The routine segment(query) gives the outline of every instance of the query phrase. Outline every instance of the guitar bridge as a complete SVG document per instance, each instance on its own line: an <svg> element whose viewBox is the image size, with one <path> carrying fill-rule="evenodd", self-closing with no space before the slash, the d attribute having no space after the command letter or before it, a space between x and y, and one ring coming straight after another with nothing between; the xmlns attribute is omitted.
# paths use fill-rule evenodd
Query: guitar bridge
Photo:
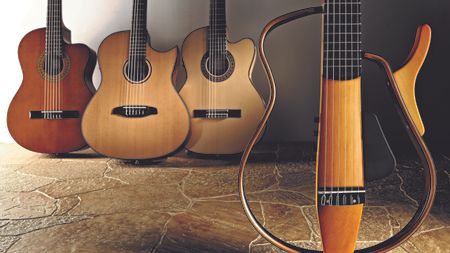
<svg viewBox="0 0 450 253"><path fill-rule="evenodd" d="M318 192L318 198L320 206L347 206L363 204L365 203L365 192L366 194L365 188L359 187L329 187L325 188L320 188Z"/></svg>
<svg viewBox="0 0 450 253"><path fill-rule="evenodd" d="M235 109L215 109L211 110L194 110L194 114L193 117L195 118L216 119L238 118L241 118L241 110Z"/></svg>
<svg viewBox="0 0 450 253"><path fill-rule="evenodd" d="M40 119L53 120L72 119L76 119L80 118L80 113L77 111L31 111L29 114L29 118L32 119Z"/></svg>
<svg viewBox="0 0 450 253"><path fill-rule="evenodd" d="M112 110L112 114L115 115L128 118L141 118L149 116L158 114L158 112L157 108L146 106L130 105L132 106L125 106L117 107Z"/></svg>

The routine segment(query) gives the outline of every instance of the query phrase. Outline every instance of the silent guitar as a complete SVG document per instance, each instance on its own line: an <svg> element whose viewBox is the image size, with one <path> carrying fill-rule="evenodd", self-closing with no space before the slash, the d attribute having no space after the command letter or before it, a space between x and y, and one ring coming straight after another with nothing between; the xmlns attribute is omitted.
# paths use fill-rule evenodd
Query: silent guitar
<svg viewBox="0 0 450 253"><path fill-rule="evenodd" d="M188 108L191 118L191 131L186 147L190 151L201 154L215 154L224 155L241 153L256 129L265 109L264 102L254 87L250 76L253 70L256 51L253 41L249 39L244 39L236 43L231 43L227 41L226 0L210 0L210 26L193 31L186 39L183 45L182 54L187 73L187 80L180 93Z"/></svg>
<svg viewBox="0 0 450 253"><path fill-rule="evenodd" d="M426 218L432 206L436 188L435 164L422 137L425 131L416 102L414 89L417 76L424 62L430 45L431 35L431 28L425 24L418 29L417 38L410 56L402 68L393 73L390 66L382 57L362 51L361 14L361 0L326 0L323 6L299 11L287 14L274 20L266 26L262 34L259 48L265 69L271 84L271 94L269 103L260 126L244 153L241 163L239 178L239 191L244 210L251 223L260 234L274 245L288 252L322 252L315 250L302 248L289 244L269 232L255 217L250 208L245 194L244 181L245 168L249 155L270 115L276 100L276 85L264 49L265 40L269 33L281 25L306 16L319 13L323 13L323 65L321 91L321 105L319 125L319 140L317 157L316 202L321 232L323 251L327 253L376 252L387 252L399 246L414 234ZM363 58L380 64L388 77L388 86L406 130L423 164L425 185L423 197L417 211L407 225L390 238L378 244L362 249L355 249L359 229L366 197L365 190L363 139L361 107L361 68Z"/></svg>
<svg viewBox="0 0 450 253"><path fill-rule="evenodd" d="M86 147L81 131L81 118L85 109L95 90L91 80L96 61L96 55L90 48L81 44L70 44L70 32L64 25L62 19L62 0L48 0L47 26L28 33L22 40L19 46L19 58L23 73L23 83L10 104L7 116L7 123L10 134L18 144L27 149L35 152L52 154L76 151Z"/></svg>
<svg viewBox="0 0 450 253"><path fill-rule="evenodd" d="M149 36L147 30L147 0L134 0L133 7L132 27L131 31L125 31L112 34L103 41L99 49L99 63L102 74L102 82L98 91L89 104L84 115L82 123L83 134L86 140L95 151L110 157L125 159L151 159L163 157L175 151L185 142L189 129L189 117L186 108L173 85L173 81L177 64L177 49L175 48L167 52L159 52L151 48Z"/></svg>

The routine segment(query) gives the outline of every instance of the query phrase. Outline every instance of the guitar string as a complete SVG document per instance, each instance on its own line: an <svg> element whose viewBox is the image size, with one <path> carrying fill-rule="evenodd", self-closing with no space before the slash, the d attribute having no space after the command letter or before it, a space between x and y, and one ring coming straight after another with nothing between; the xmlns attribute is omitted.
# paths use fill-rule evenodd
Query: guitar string
<svg viewBox="0 0 450 253"><path fill-rule="evenodd" d="M352 20L348 20L348 18L353 19L353 10L352 5L353 1L351 0L345 3L345 13L350 13L350 15L347 14L345 17L345 40L347 41L349 36L348 35L350 31L350 44L346 43L344 57L346 58L345 65L347 65L348 61L347 57L351 58L350 59L350 75L353 70L353 54L351 51L351 47L353 47L353 38L352 29L348 30L348 25L353 24ZM348 187L347 172L349 170L353 170L352 166L348 166L348 148L346 144L344 147L345 152L344 163L344 187ZM347 141L348 134L347 121L347 108L344 108L345 114L346 114L345 118L344 127L345 130L344 135L344 140ZM353 79L353 76L348 77L348 67L345 70L345 80ZM343 205L346 205L347 199L346 194L343 194L342 201ZM344 98L346 98L348 92L346 87L345 92ZM350 3L350 10L347 8ZM350 46L350 57L349 54L349 44ZM352 180L349 182L353 184ZM345 102L345 106L347 106L346 104Z"/></svg>
<svg viewBox="0 0 450 253"><path fill-rule="evenodd" d="M331 61L332 69L332 79L330 87L330 93L332 101L332 110L330 123L331 133L330 145L331 149L330 156L331 157L330 162L330 167L331 165L330 172L330 184L331 192L333 192L334 188L334 169L335 163L333 157L334 159L334 151L333 146L335 134L334 121L334 116L335 110L334 103L334 99L335 93L334 95L335 75L335 61L334 52L331 58L332 62ZM332 19L333 17L332 28L333 33L332 36L333 50L336 50L335 35L335 21L336 15L335 4L332 4L333 11L332 12ZM331 193L330 198L330 204L332 204L332 199L333 195Z"/></svg>
<svg viewBox="0 0 450 253"><path fill-rule="evenodd" d="M324 150L324 169L323 186L325 193L327 190L327 160L328 138L327 140L328 132L328 123L329 119L327 118L328 110L328 87L327 83L329 79L329 59L328 55L330 51L329 46L330 48L329 33L329 0L326 0L325 3L326 11L325 22L326 30L324 34L325 44L325 74L324 82L323 83L324 87L322 88L325 94L324 102L323 107L324 112L323 123L327 122L324 126L324 144L323 142ZM322 205L325 205L326 201L326 195L323 195L321 202Z"/></svg>
<svg viewBox="0 0 450 253"><path fill-rule="evenodd" d="M340 59L340 63L344 62L343 72L344 70L344 76L343 80L345 80L347 86L351 87L343 87L343 96L340 97L346 99L348 93L347 89L353 89L353 83L347 83L348 78L347 71L348 67L344 67L347 65L347 49L349 44L348 37L347 29L348 21L347 19L349 15L347 11L347 7L348 3L344 0L344 14L345 12L344 19L344 42L345 40L344 47L344 59ZM344 144L343 169L344 175L342 187L344 191L346 186L348 186L346 182L347 168L348 170L347 164L347 160L348 148L346 144L348 140L347 141L348 121L348 114L347 110L348 106L344 99L343 107L344 113L344 138L343 142ZM345 192L341 198L339 198L338 202L343 200L342 198L345 198ZM340 32L342 32L342 26L340 26ZM341 6L341 13L342 11L342 4Z"/></svg>
<svg viewBox="0 0 450 253"><path fill-rule="evenodd" d="M339 50L337 58L338 64L338 70L337 68L338 76L338 83L336 100L337 106L338 111L344 110L344 121L346 120L345 115L346 115L345 108L345 100L342 104L342 96L346 88L346 82L343 82L342 75L342 71L346 69L342 65L342 53L346 45L346 40L342 38L341 32L341 28L342 22L341 23L342 15L342 4L347 0L343 0L344 2L341 2L341 0L337 0L336 4L338 9L337 13L334 14L337 18L337 29L336 34L339 45ZM341 166L342 157L346 155L344 150L342 155L338 153L336 157L337 161L337 167L336 171L337 175L337 188L336 203L338 207L339 205L340 196L339 193L341 189L341 171L346 169ZM341 133L343 130L345 133L345 128L337 130L336 139L337 145L340 149L345 141L345 139L343 143ZM341 116L337 121L339 126L341 123Z"/></svg>
<svg viewBox="0 0 450 253"><path fill-rule="evenodd" d="M57 35L57 40L58 60L57 62L61 69L58 68L59 72L57 76L58 77L57 84L57 92L58 96L57 105L57 111L62 111L61 104L61 84L62 76L64 68L64 57L62 51L62 6L60 2L58 2L58 8L57 10L58 14L58 18L57 22L58 26ZM62 113L59 117L59 119L62 115Z"/></svg>
<svg viewBox="0 0 450 253"><path fill-rule="evenodd" d="M129 39L128 58L126 67L125 72L127 78L125 78L124 85L126 88L126 97L124 105L125 107L125 114L130 117L130 109L129 105L130 99L129 80L130 81L132 77L131 71L132 59L132 35L133 37L132 31L133 21L133 17L135 10L135 6L136 0L133 1L132 18L131 27L129 33Z"/></svg>
<svg viewBox="0 0 450 253"><path fill-rule="evenodd" d="M212 97L213 119L215 120L216 115L215 100L215 89L217 78L217 28L217 0L214 0L214 6L213 11L214 9L213 36L213 42L214 40L213 47L213 68L212 75L213 73L212 93Z"/></svg>
<svg viewBox="0 0 450 253"><path fill-rule="evenodd" d="M141 29L140 31L139 46L139 52L140 56L139 61L140 67L139 82L140 80L139 87L139 96L138 105L144 105L144 91L145 91L143 82L145 77L146 77L146 70L145 72L146 66L146 39L147 30L145 29L146 25L146 20L147 10L146 1L142 1L142 10L140 13L139 17ZM143 111L139 109L137 114L141 115Z"/></svg>
<svg viewBox="0 0 450 253"><path fill-rule="evenodd" d="M135 31L136 13L138 0L134 0L133 8L132 23L130 33L130 39L129 52L130 50L129 57L129 62L128 66L129 70L128 69L129 79L127 83L126 83L128 91L129 91L129 97L127 103L128 112L129 116L134 114L133 113L133 94L134 96L133 90L132 83L134 76L134 60L135 58L133 54L134 52L134 45L135 41L134 37L135 35Z"/></svg>
<svg viewBox="0 0 450 253"><path fill-rule="evenodd" d="M135 5L134 26L133 28L132 26L133 40L133 48L132 46L133 54L133 58L132 56L133 62L133 66L132 70L133 76L130 85L130 87L132 91L132 100L131 104L132 108L132 113L133 117L135 115L136 93L136 89L137 71L138 73L137 64L137 49L138 29L138 17L140 5L140 0L136 0Z"/></svg>
<svg viewBox="0 0 450 253"><path fill-rule="evenodd" d="M48 0L47 11L47 20L46 35L46 39L44 57L44 111L44 119L48 118L46 113L47 111L48 93L47 95L48 89L48 63L49 59L48 58L49 45L48 47L49 40L49 36L50 18L50 11L51 5L50 7L51 0Z"/></svg>
<svg viewBox="0 0 450 253"><path fill-rule="evenodd" d="M361 73L362 67L362 53L361 49L362 43L362 25L361 14L362 16L361 9L361 4L362 4L361 0L358 0L357 9L357 15L358 29L357 27L358 33L357 35L358 39L357 49L358 51L358 65L357 63L358 69L358 74L359 76L363 73ZM361 136L358 136L358 138L361 138Z"/></svg>
<svg viewBox="0 0 450 253"><path fill-rule="evenodd" d="M50 57L49 62L49 93L49 109L48 116L50 120L51 118L51 112L53 105L53 87L52 83L53 75L53 57L54 59L53 52L53 28L52 30L53 25L54 9L53 0L50 6L51 10L50 23L50 45L49 43L50 48L50 52L49 57Z"/></svg>
<svg viewBox="0 0 450 253"><path fill-rule="evenodd" d="M208 119L209 115L212 106L211 103L211 96L212 90L211 92L212 66L212 61L213 55L212 57L213 51L212 52L213 36L213 26L212 28L213 23L213 19L214 11L213 13L214 4L214 0L210 0L210 21L208 33L209 39L208 45L209 47L207 62L207 66L208 70L207 69L208 77L208 84L207 82L208 88L208 106L206 111L207 113L207 117Z"/></svg>
<svg viewBox="0 0 450 253"><path fill-rule="evenodd" d="M51 101L52 101L51 108L51 112L53 112L55 107L55 89L54 91L55 85L54 79L55 77L55 47L54 43L55 39L55 32L53 26L54 28L55 16L55 7L53 3L52 8L52 26L51 30L52 34L51 41L52 41L51 46L52 44L51 52L52 50L51 70L52 74L51 75L51 88L52 92ZM53 113L50 113L50 118L53 119Z"/></svg>

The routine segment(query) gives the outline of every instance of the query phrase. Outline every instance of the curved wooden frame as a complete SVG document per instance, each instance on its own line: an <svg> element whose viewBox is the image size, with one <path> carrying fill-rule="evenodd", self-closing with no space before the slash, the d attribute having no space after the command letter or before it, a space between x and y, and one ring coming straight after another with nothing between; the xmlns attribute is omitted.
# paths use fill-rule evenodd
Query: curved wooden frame
<svg viewBox="0 0 450 253"><path fill-rule="evenodd" d="M424 198L420 204L417 211L411 220L402 230L392 237L385 241L373 246L354 251L358 253L387 252L399 246L411 237L419 228L424 221L431 210L435 195L436 189L436 174L434 162L418 128L413 119L392 71L388 62L381 57L376 55L368 53L364 55L365 59L377 62L383 67L389 79L388 86L397 105L400 116L403 121L410 138L413 143L425 169L425 191ZM240 166L239 177L239 195L245 212L250 222L260 235L277 247L291 253L319 253L320 251L306 249L292 245L271 234L256 218L251 210L245 194L244 180L245 168L252 150L264 128L273 110L275 104L277 91L273 74L265 53L265 42L267 37L273 30L282 25L309 15L323 13L323 7L314 7L293 12L279 17L271 21L264 29L262 33L259 45L259 50L264 69L267 75L270 85L270 98L263 118L259 125L259 127L249 143L243 155Z"/></svg>

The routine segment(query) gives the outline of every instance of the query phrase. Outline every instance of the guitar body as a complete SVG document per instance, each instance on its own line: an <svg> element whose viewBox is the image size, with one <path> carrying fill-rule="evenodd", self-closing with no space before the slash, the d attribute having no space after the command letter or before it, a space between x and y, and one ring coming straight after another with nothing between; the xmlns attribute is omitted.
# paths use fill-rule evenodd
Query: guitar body
<svg viewBox="0 0 450 253"><path fill-rule="evenodd" d="M319 140L317 160L318 201L318 212L323 243L324 252L343 253L354 252L363 210L364 195L354 191L364 189L362 127L361 98L361 77L353 80L344 81L328 80L323 80L322 89Z"/></svg>
<svg viewBox="0 0 450 253"><path fill-rule="evenodd" d="M99 90L88 106L83 119L82 128L85 139L94 150L110 157L125 159L151 159L165 156L177 150L184 142L189 131L189 116L181 99L174 88L172 79L177 60L177 49L164 53L158 52L147 46L146 52L148 60L151 66L151 72L146 80L140 84L135 84L129 81L124 74L124 67L128 60L130 32L118 32L105 39L99 50L99 62L103 80ZM115 107L138 105L151 107L157 110L156 114L144 117L125 117L112 114Z"/></svg>
<svg viewBox="0 0 450 253"><path fill-rule="evenodd" d="M256 130L265 110L264 102L254 87L250 77L253 69L256 52L254 44L250 39L244 39L236 43L227 43L227 49L234 59L234 70L227 79L219 82L212 82L206 77L201 68L202 60L208 49L207 42L208 28L201 28L190 34L184 43L182 52L184 64L187 72L187 80L180 93L188 108L191 118L191 132L186 148L192 152L204 154L236 154L242 152ZM195 117L194 111L203 109L218 110L240 110L240 117L232 118L220 118L212 119Z"/></svg>
<svg viewBox="0 0 450 253"><path fill-rule="evenodd" d="M44 119L30 119L30 112L44 110L46 92L45 75L43 60L45 49L46 28L33 30L23 38L19 47L19 58L23 72L23 83L11 103L8 111L7 120L9 132L17 143L27 149L35 152L52 154L57 153L66 153L82 149L87 145L81 133L81 117L95 90L91 80L96 61L95 53L85 45L79 44L64 44L64 67L61 73L60 89L61 109L75 111L79 113L78 117L67 119L54 120ZM57 88L53 87L53 92Z"/></svg>

